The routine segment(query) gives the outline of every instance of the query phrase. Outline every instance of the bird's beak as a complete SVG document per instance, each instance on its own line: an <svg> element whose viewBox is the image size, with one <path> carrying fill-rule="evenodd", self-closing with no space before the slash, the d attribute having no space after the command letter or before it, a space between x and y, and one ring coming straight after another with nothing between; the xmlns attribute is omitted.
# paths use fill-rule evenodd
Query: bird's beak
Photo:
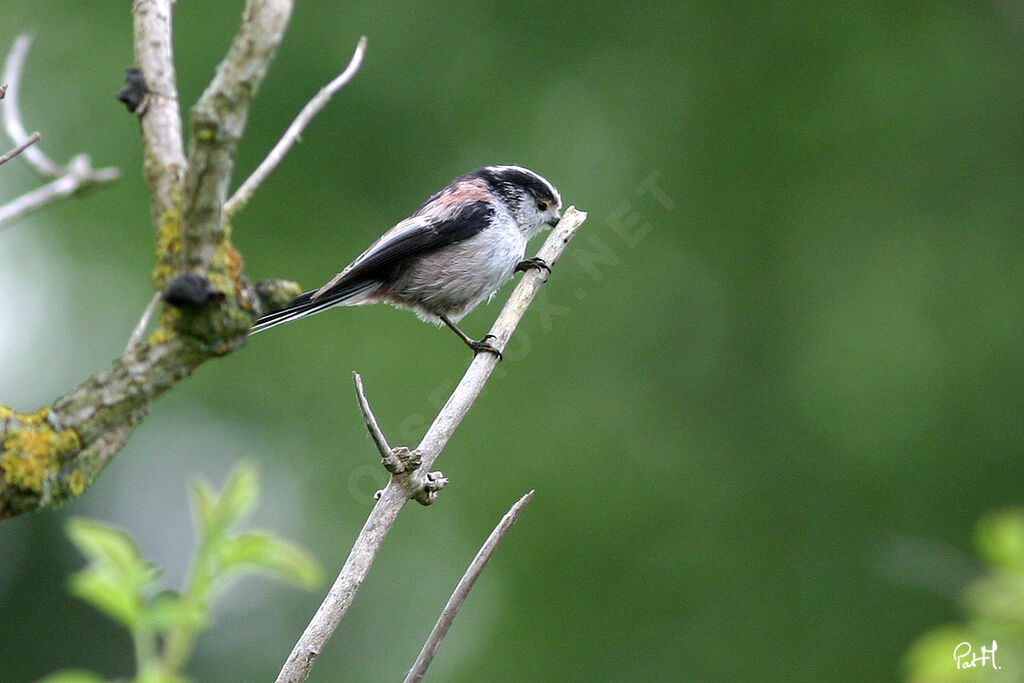
<svg viewBox="0 0 1024 683"><path fill-rule="evenodd" d="M561 213L556 213L554 217L547 221L547 224L552 227L554 227L558 224L561 219Z"/></svg>

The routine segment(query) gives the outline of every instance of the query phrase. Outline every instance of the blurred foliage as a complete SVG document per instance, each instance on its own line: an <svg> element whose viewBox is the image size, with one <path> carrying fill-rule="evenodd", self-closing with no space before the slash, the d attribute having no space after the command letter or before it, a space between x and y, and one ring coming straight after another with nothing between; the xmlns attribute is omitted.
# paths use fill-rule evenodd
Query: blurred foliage
<svg viewBox="0 0 1024 683"><path fill-rule="evenodd" d="M918 638L907 653L904 662L908 680L918 683L941 683L947 681L989 681L999 677L1017 681L1024 678L1024 509L1015 509L986 516L979 523L974 537L978 552L986 564L986 571L964 588L960 602L967 615L965 622L936 627ZM987 657L982 648L989 649L991 656ZM956 664L951 667L951 656Z"/></svg>
<svg viewBox="0 0 1024 683"><path fill-rule="evenodd" d="M209 627L213 605L232 579L259 572L311 589L322 583L322 571L314 559L304 550L272 534L258 531L231 533L257 503L259 491L256 469L243 463L235 468L221 492L214 491L206 481L199 481L192 489L192 513L199 543L182 591L158 590L159 570L142 558L133 539L118 528L81 518L73 518L66 524L69 537L90 563L71 577L70 588L75 595L88 602L131 632L136 658L137 674L134 680L140 683L173 683L187 680L184 675L197 635ZM46 678L47 683L97 680L92 674L69 670Z"/></svg>
<svg viewBox="0 0 1024 683"><path fill-rule="evenodd" d="M590 217L510 343L503 364L437 464L453 482L433 507L404 510L338 634L321 655L314 678L330 681L395 680L410 665L448 595L495 519L527 490L537 489L529 510L478 583L430 669L437 680L886 680L900 674L900 659L921 632L959 618L958 598L975 569L963 555L976 522L985 512L1021 504L1024 473L1024 228L1024 20L1014 0L970 2L536 2L335 2L301 1L241 141L234 184L255 167L308 98L343 67L361 34L370 38L364 70L333 101L233 225L249 276L320 284L453 177L487 163L521 163L541 173ZM350 371L358 369L389 441L414 446L470 359L452 335L385 306L335 310L255 337L243 351L207 365L162 400L87 494L62 510L0 524L0 616L0 679L23 682L70 665L127 677L132 654L120 630L56 589L76 563L60 531L69 514L101 519L128 531L173 582L184 580L192 540L180 488L198 471L217 481L239 457L259 462L266 494L255 521L311 548L324 566L339 568L384 478L354 401ZM55 208L0 233L0 393L5 403L26 411L45 405L117 356L149 298L153 243L135 120L114 97L132 60L129 2L0 2L0 52L23 30L36 32L20 100L44 150L61 162L82 151L125 172L117 186ZM202 681L267 680L277 672L320 598L245 581L218 604L218 624L196 644L192 669ZM195 101L230 42L243 2L177 2L175 11L177 72L183 108ZM38 183L13 161L0 171L0 202ZM463 321L469 334L484 334L509 288Z"/></svg>

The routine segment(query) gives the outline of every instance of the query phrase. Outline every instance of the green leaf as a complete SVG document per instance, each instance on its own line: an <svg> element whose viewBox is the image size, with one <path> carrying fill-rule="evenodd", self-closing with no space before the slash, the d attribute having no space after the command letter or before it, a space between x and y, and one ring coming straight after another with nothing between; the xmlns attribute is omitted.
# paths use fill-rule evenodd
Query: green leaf
<svg viewBox="0 0 1024 683"><path fill-rule="evenodd" d="M240 461L233 470L222 492L220 500L221 513L228 521L228 526L240 521L251 511L256 504L260 494L259 477L258 472L252 464L246 461Z"/></svg>
<svg viewBox="0 0 1024 683"><path fill-rule="evenodd" d="M85 568L71 576L69 582L70 589L76 596L90 603L117 621L131 628L137 625L142 614L146 591L157 579L158 573L142 559L132 539L121 530L96 522L80 518L73 518L67 522L67 532L72 541L90 562Z"/></svg>
<svg viewBox="0 0 1024 683"><path fill-rule="evenodd" d="M971 583L964 591L963 600L965 606L978 618L985 618L998 620L1014 625L1015 630L1021 631L1024 626L1024 572L996 569Z"/></svg>
<svg viewBox="0 0 1024 683"><path fill-rule="evenodd" d="M189 679L179 675L168 673L159 669L148 669L139 673L137 677L131 683L188 683Z"/></svg>
<svg viewBox="0 0 1024 683"><path fill-rule="evenodd" d="M217 494L207 482L201 481L192 487L192 507L201 535L205 538L218 536L243 519L254 508L259 496L259 479L257 470L248 462L240 461L233 470L221 493Z"/></svg>
<svg viewBox="0 0 1024 683"><path fill-rule="evenodd" d="M268 532L252 531L224 541L217 547L217 557L223 570L244 566L250 566L267 572L276 578L310 589L317 587L323 580L323 572L319 564L311 554L303 548Z"/></svg>
<svg viewBox="0 0 1024 683"><path fill-rule="evenodd" d="M186 600L176 591L163 591L152 598L147 606L147 618L151 628L157 631L168 631L175 628L183 628L193 632L197 632L203 629L208 623L208 611L203 607Z"/></svg>
<svg viewBox="0 0 1024 683"><path fill-rule="evenodd" d="M194 483L190 488L190 498L193 517L197 535L202 536L208 535L216 520L218 496L207 481L201 480Z"/></svg>
<svg viewBox="0 0 1024 683"><path fill-rule="evenodd" d="M69 580L69 589L76 596L86 601L118 622L130 629L135 627L143 613L143 603L132 587L120 581L110 573L87 568L71 576Z"/></svg>
<svg viewBox="0 0 1024 683"><path fill-rule="evenodd" d="M146 564L140 557L137 546L129 535L120 529L82 518L72 518L67 522L66 531L69 537L79 550L93 563L108 564L127 574L133 574L139 567L148 568Z"/></svg>

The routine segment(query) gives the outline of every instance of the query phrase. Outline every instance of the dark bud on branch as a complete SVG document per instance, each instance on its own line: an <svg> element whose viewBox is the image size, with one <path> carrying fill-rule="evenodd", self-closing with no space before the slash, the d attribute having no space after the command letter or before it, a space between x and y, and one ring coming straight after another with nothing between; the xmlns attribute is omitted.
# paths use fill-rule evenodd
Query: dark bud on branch
<svg viewBox="0 0 1024 683"><path fill-rule="evenodd" d="M134 67L126 69L125 78L125 87L116 95L116 99L125 104L129 112L136 113L140 107L149 91L144 77L140 69Z"/></svg>
<svg viewBox="0 0 1024 683"><path fill-rule="evenodd" d="M163 294L163 299L167 304L180 308L188 308L195 309L200 308L214 301L224 300L224 294L216 290L209 280L197 273L187 272L174 277L168 284Z"/></svg>

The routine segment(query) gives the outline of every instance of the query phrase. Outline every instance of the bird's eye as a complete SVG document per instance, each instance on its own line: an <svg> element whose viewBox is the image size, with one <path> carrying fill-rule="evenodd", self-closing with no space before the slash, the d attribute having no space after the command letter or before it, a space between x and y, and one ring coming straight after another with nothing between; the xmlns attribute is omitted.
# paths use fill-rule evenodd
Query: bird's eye
<svg viewBox="0 0 1024 683"><path fill-rule="evenodd" d="M551 205L550 201L543 199L537 200L537 208L542 212L547 211Z"/></svg>

